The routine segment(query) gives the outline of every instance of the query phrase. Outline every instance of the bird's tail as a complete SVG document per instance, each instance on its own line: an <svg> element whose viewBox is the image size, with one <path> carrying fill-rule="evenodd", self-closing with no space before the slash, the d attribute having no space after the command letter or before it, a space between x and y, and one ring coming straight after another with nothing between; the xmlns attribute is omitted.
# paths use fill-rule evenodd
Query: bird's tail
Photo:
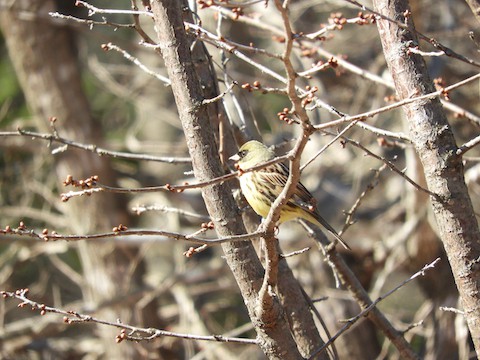
<svg viewBox="0 0 480 360"><path fill-rule="evenodd" d="M328 222L319 215L315 213L315 220L317 220L318 224L323 226L328 232L334 236L336 240L348 250L352 250L349 246L333 228Z"/></svg>

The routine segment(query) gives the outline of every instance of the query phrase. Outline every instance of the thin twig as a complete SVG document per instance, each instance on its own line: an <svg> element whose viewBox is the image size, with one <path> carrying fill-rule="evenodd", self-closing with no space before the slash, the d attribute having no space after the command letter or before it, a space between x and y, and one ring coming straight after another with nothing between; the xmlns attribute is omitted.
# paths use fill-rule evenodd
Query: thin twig
<svg viewBox="0 0 480 360"><path fill-rule="evenodd" d="M205 99L202 101L202 105L206 105L214 103L220 100L224 97L237 85L239 85L235 81L228 85L228 86L226 90L222 93L213 98L209 99Z"/></svg>
<svg viewBox="0 0 480 360"><path fill-rule="evenodd" d="M426 271L434 268L436 264L440 261L440 258L436 258L434 261L426 265L420 270L407 279L402 282L394 288L383 295L379 297L371 303L368 307L364 308L361 312L354 317L349 319L343 327L331 338L320 348L313 353L309 359L313 359L317 355L323 351L332 343L337 339L352 326L361 318L367 316L372 309L376 307L378 303L387 298L404 286L415 279L420 276L424 276Z"/></svg>
<svg viewBox="0 0 480 360"><path fill-rule="evenodd" d="M91 16L97 13L104 14L117 14L138 15L144 15L153 18L153 14L150 12L144 11L126 10L110 9L106 9L98 8L84 1L77 0L75 4L77 6L82 6L88 9L88 16Z"/></svg>
<svg viewBox="0 0 480 360"><path fill-rule="evenodd" d="M367 148L356 141L345 137L341 138L347 143L349 143L361 149L369 155L383 162L393 171L401 176L417 189L430 195L438 199L438 195L423 187L418 184L412 179L406 175L404 171L398 169L391 161L380 156L367 149ZM334 133L330 135L335 135Z"/></svg>
<svg viewBox="0 0 480 360"><path fill-rule="evenodd" d="M305 247L305 248L298 250L285 254L281 254L279 255L283 258L286 258L302 254L310 250L312 248L308 247Z"/></svg>
<svg viewBox="0 0 480 360"><path fill-rule="evenodd" d="M139 205L132 208L133 213L134 211L138 216L144 212L151 211L158 211L168 213L173 213L188 217L192 217L204 221L211 221L210 217L196 213L176 208L166 206L158 205Z"/></svg>
<svg viewBox="0 0 480 360"><path fill-rule="evenodd" d="M162 82L167 86L171 86L171 82L169 78L159 74L151 70L145 65L139 61L136 57L133 56L123 49L110 42L106 44L102 44L102 49L107 51L114 50L120 53L128 60L137 66L146 73L154 77Z"/></svg>
<svg viewBox="0 0 480 360"><path fill-rule="evenodd" d="M402 100L389 105L366 112L359 114L351 116L345 116L340 119L332 121L328 123L324 124L316 125L314 129L321 130L326 127L330 127L334 124L340 124L344 122L349 122L357 120L364 120L384 112L389 111L414 102L428 99L432 99L436 97L441 96L446 92L449 92L466 84L474 81L480 78L480 72L468 78L451 85L439 90L420 96L408 98ZM402 134L397 133L397 137L410 142L409 138ZM367 130L369 129L365 127Z"/></svg>
<svg viewBox="0 0 480 360"><path fill-rule="evenodd" d="M246 344L259 344L256 339L239 338L220 335L213 335L207 336L179 333L153 328L143 328L121 323L120 321L114 322L101 319L88 315L83 314L70 310L65 310L45 305L31 300L27 296L29 289L21 289L14 292L0 291L0 294L5 298L15 298L22 302L17 306L22 308L27 306L34 310L39 310L41 315L48 313L52 313L64 315L63 321L68 324L89 323L95 323L117 328L122 330L116 338L116 342L120 342L124 340L135 341L148 341L162 337L171 337L195 340L221 342L228 342Z"/></svg>
<svg viewBox="0 0 480 360"><path fill-rule="evenodd" d="M324 146L313 156L304 164L300 167L301 172L302 171L312 162L319 156L329 147L334 143L340 138L349 130L354 126L355 126L358 121L359 120L356 120L349 124L330 141Z"/></svg>
<svg viewBox="0 0 480 360"><path fill-rule="evenodd" d="M461 310L451 307L446 307L442 306L438 308L442 311L452 312L456 314L463 315L465 315L465 312Z"/></svg>
<svg viewBox="0 0 480 360"><path fill-rule="evenodd" d="M190 189L196 189L233 179L245 173L258 170L285 160L290 155L286 155L277 157L276 158L253 167L246 169L242 169L235 173L231 173L205 181L191 184L186 183L181 185L173 185L169 184L157 186L134 188L126 188L114 187L102 184L96 181L90 184L88 188L83 188L82 190L65 192L61 194L61 198L64 202L74 197L89 195L102 192L115 193L138 193L163 191L179 193Z"/></svg>
<svg viewBox="0 0 480 360"><path fill-rule="evenodd" d="M182 164L191 163L191 159L186 157L166 157L143 154L138 154L116 151L106 149L93 144L85 144L59 136L58 133L40 133L19 128L17 131L0 132L0 137L15 137L22 136L47 141L50 143L55 142L76 148L92 152L101 156L108 156L116 158L160 162L175 164Z"/></svg>
<svg viewBox="0 0 480 360"><path fill-rule="evenodd" d="M445 52L446 51L430 52L425 52L418 49L418 47L409 47L408 51L411 53L417 54L423 56L428 56L432 57L437 56L441 56L446 55Z"/></svg>
<svg viewBox="0 0 480 360"><path fill-rule="evenodd" d="M355 202L349 210L344 213L347 215L345 220L344 225L340 234L342 234L354 223L353 218L356 212L360 206L364 198L375 188L378 183L379 176L383 170L387 168L387 164L384 163L380 168L376 170L372 180L367 185L364 190L359 196Z"/></svg>
<svg viewBox="0 0 480 360"><path fill-rule="evenodd" d="M462 156L467 152L472 149L480 143L480 135L479 135L458 148L455 155Z"/></svg>
<svg viewBox="0 0 480 360"><path fill-rule="evenodd" d="M140 23L140 18L139 14L133 14L133 16L135 27L134 27L138 34L142 37L143 41L154 44L155 43L151 37L144 31ZM138 7L136 3L136 0L131 0L131 6L132 10L137 11L138 11Z"/></svg>
<svg viewBox="0 0 480 360"><path fill-rule="evenodd" d="M126 230L101 233L86 235L65 235L59 234L53 231L49 232L45 230L41 233L23 227L15 228L11 228L7 227L6 229L0 229L0 235L12 235L23 236L45 241L56 241L60 240L71 241L87 241L112 238L135 236L151 236L156 237L160 236L169 238L178 241L186 241L197 244L202 244L215 245L229 242L248 241L263 236L263 233L259 231L248 234L230 236L225 238L207 239L202 238L192 235L186 235L174 232L159 230Z"/></svg>
<svg viewBox="0 0 480 360"><path fill-rule="evenodd" d="M386 87L394 90L395 89L393 81L384 79L384 78L377 75L355 65L340 57L336 57L331 53L326 50L322 47L317 47L316 49L317 53L324 57L329 59L334 57L338 65L351 72L375 83L384 85ZM455 114L458 114L470 120L476 124L476 125L480 125L480 117L473 113L464 109L457 105L443 99L439 99L444 107ZM365 127L366 124L362 123L357 123L361 127Z"/></svg>
<svg viewBox="0 0 480 360"><path fill-rule="evenodd" d="M48 15L54 18L66 20L84 24L89 26L91 30L94 26L110 26L116 29L119 28L125 28L134 29L136 24L126 24L110 22L104 18L102 21L98 21L87 19L78 18L74 16L69 15L65 15L57 12L49 12Z"/></svg>

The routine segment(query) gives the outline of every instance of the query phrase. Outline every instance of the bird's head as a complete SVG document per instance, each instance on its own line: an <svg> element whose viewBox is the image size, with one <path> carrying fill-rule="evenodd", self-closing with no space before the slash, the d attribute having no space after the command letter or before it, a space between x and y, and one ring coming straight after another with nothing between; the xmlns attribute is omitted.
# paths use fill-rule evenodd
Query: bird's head
<svg viewBox="0 0 480 360"><path fill-rule="evenodd" d="M234 161L243 169L250 168L270 160L274 158L275 156L274 152L266 146L260 142L255 140L251 140L242 145L236 155L230 156L230 160Z"/></svg>

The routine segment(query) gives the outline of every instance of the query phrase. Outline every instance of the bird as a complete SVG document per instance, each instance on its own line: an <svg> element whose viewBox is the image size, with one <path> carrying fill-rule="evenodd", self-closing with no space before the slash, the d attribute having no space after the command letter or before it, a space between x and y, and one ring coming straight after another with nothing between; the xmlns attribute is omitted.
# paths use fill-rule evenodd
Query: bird
<svg viewBox="0 0 480 360"><path fill-rule="evenodd" d="M242 145L236 154L230 157L229 159L236 162L237 169L241 173L239 177L240 187L245 198L248 203L257 214L264 218L267 217L271 207L286 185L289 174L289 168L282 163L276 163L255 171L245 172L244 171L271 160L275 158L275 154L272 150L262 143L255 140L251 140ZM319 213L316 204L316 200L313 196L301 182L298 182L293 194L281 210L278 224L291 220L300 218L320 227L324 227L339 242L347 249L351 249L333 228Z"/></svg>

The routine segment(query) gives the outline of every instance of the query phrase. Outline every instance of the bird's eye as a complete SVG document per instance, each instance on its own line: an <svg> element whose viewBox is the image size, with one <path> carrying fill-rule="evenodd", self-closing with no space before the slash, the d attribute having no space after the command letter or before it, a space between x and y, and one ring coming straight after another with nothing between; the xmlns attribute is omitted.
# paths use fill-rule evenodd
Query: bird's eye
<svg viewBox="0 0 480 360"><path fill-rule="evenodd" d="M238 153L240 158L244 158L246 156L247 152L246 150L243 150Z"/></svg>

